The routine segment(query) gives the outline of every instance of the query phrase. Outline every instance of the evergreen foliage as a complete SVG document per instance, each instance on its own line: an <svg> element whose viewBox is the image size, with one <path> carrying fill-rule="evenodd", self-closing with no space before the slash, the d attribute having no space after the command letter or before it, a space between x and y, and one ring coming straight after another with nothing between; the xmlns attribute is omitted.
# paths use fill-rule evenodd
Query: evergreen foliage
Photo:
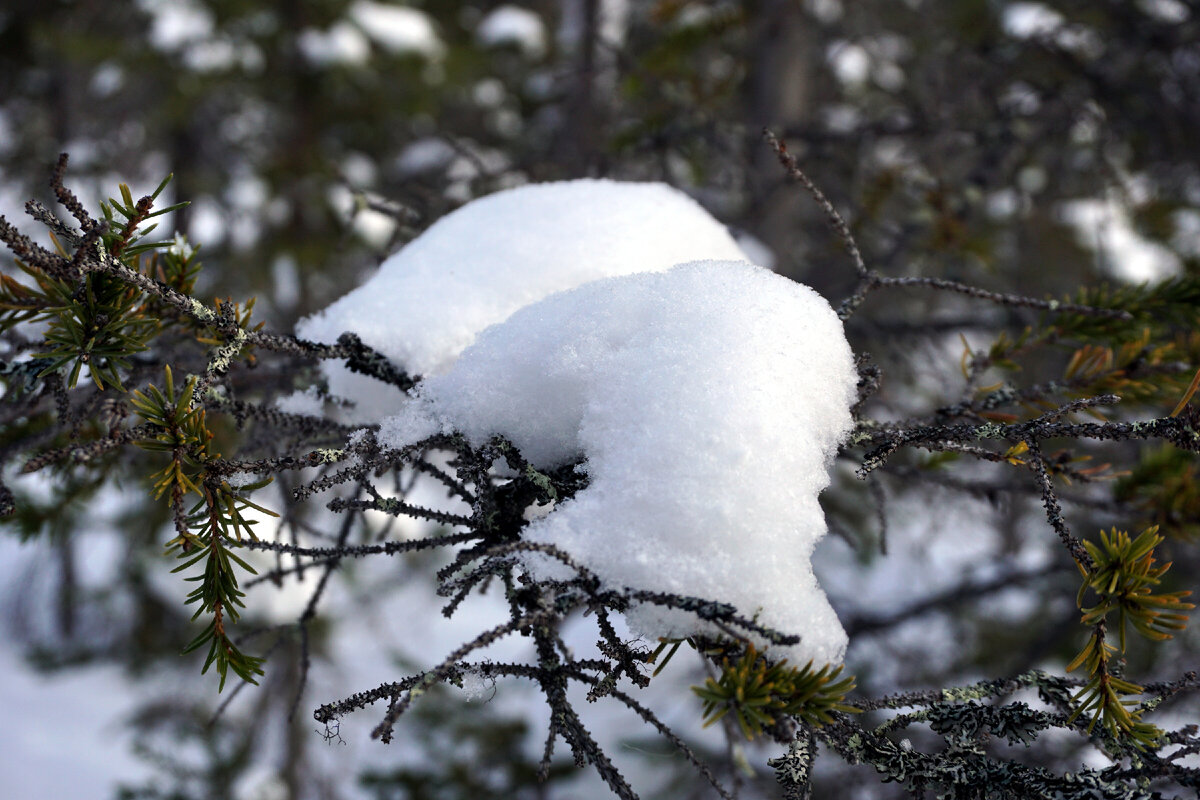
<svg viewBox="0 0 1200 800"><path fill-rule="evenodd" d="M858 709L844 704L846 695L854 689L853 677L835 681L843 667L826 665L814 670L811 662L800 668L786 666L786 659L771 663L749 644L739 659L731 662L728 656L721 657L719 681L709 678L702 687L694 687L693 691L704 701L703 711L706 727L718 721L727 713L732 712L739 729L749 740L787 716L815 726L831 722L833 712L857 713Z"/></svg>
<svg viewBox="0 0 1200 800"><path fill-rule="evenodd" d="M181 44L156 44L152 2L97 6L54 0L0 11L0 165L7 195L58 200L64 217L31 200L28 229L0 219L0 237L13 256L0 263L0 508L7 530L49 553L41 578L8 589L6 636L44 670L105 662L125 666L147 696L130 724L157 777L124 797L232 797L269 760L292 797L336 795L356 777L320 775L308 708L332 743L348 716L374 706L377 738L436 742L413 761L356 776L369 796L544 796L591 766L619 797L635 796L625 766L647 751L665 796L788 796L1158 798L1198 791L1196 628L1182 629L1197 571L1200 283L1195 242L1200 16L1190 4L1045 0L1058 26L1017 37L1005 25L1016 2L636 2L621 46L600 39L599 2L583 1L582 47L554 34L564 3L522 2L548 22L544 53L481 47L473 28L492 5L456 0L407 4L430 15L446 49L438 64L371 44L364 64L310 62L301 43L344 20L350 0L313 5L194 0L213 29ZM281 409L275 400L319 383L315 363L327 357L405 391L419 381L351 336L324 347L278 333L357 279L353 277L464 200L521 181L587 175L668 181L693 193L734 228L766 242L780 272L810 283L840 306L862 373L855 436L838 458L845 474L823 499L831 526L869 574L912 542L902 511L914 498L952 528L915 546L962 548L973 567L959 575L904 575L920 591L838 605L856 650L844 669L769 663L740 637L787 639L713 599L605 591L581 568L560 584L521 582L525 509L579 491L578 473L535 471L507 441L472 450L452 435L390 453L351 426ZM510 617L446 653L406 640L378 684L338 700L308 674L312 663L335 658L330 585L344 580L372 608L405 580L433 585L451 615L488 588L507 599ZM695 642L710 672L690 701L725 742L666 725L636 691L665 676L668 647L623 640L613 620L633 599L689 610L727 628L725 640ZM1097 197L1123 210L1134 234L1174 255L1178 273L1166 280L1123 280L1119 256L1079 236L1070 205ZM107 490L117 484L130 504L112 515L122 543L116 565L98 586L79 577ZM546 731L483 703L464 716L458 687L481 683L501 694L528 683L552 710ZM620 706L651 736L605 747L588 701ZM270 620L254 593L306 577L304 610L287 625ZM217 668L190 696L158 697L148 677L181 660L189 674ZM470 509L459 515L423 508L406 493L418 476L438 481ZM529 662L488 661L473 652L500 637L526 638L536 649ZM565 647L563 624L590 626L600 657L578 658ZM44 172L63 148L75 153L70 192L61 161L47 194ZM391 583L372 583L355 560L390 561ZM261 754L267 728L287 718L282 753ZM192 582L174 596L155 578L175 569ZM953 515L959 504L995 514L975 525ZM408 158L431 143L443 146L433 166ZM541 760L516 743L525 733L545 743ZM971 550L984 527L996 529L994 549ZM361 222L384 219L385 235L367 235ZM778 132L773 151L760 143L763 124ZM928 652L935 633L957 648ZM841 74L860 55L865 77Z"/></svg>
<svg viewBox="0 0 1200 800"><path fill-rule="evenodd" d="M1187 616L1183 612L1195 606L1181 601L1190 591L1152 594L1171 564L1155 567L1154 549L1163 539L1150 527L1134 540L1124 531L1100 532L1100 543L1084 542L1092 564L1087 568L1080 564L1084 579L1077 602L1083 612L1082 623L1094 626L1088 643L1067 668L1068 673L1082 665L1088 668L1089 680L1073 699L1080 703L1073 716L1090 713L1089 733L1101 720L1111 736L1128 735L1136 745L1149 744L1161 737L1161 732L1141 720L1141 710L1122 696L1142 693L1143 688L1111 674L1112 656L1125 653L1127 626L1151 641L1163 641L1185 627ZM1119 643L1116 647L1107 642L1108 616L1115 611ZM1089 589L1098 596L1097 604L1085 608L1083 599Z"/></svg>

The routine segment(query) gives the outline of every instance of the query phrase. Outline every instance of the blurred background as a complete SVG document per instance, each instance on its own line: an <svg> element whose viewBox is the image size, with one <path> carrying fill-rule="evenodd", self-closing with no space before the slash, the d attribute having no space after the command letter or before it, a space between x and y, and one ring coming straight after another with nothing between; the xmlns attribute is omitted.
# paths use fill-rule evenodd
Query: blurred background
<svg viewBox="0 0 1200 800"><path fill-rule="evenodd" d="M1041 297L1097 285L1198 278L1200 255L1200 7L1190 0L756 0L532 0L510 3L445 0L135 0L4 0L0 5L0 214L19 222L25 199L53 200L46 183L59 152L70 152L69 182L92 208L125 181L139 197L171 172L170 199L191 204L162 223L202 247L202 297L258 298L257 316L280 332L360 283L385 258L441 216L473 198L522 183L589 176L666 182L686 191L727 224L756 262L813 286L836 305L853 287L853 268L819 208L786 176L761 134L769 126L848 220L869 265L887 275L941 277ZM316 580L253 586L246 626L271 653L263 686L217 695L215 681L178 650L191 638L179 583L161 556L166 509L150 508L135 474L103 489L65 473L52 480L13 480L22 509L0 538L1 702L9 714L0 759L16 797L269 798L600 797L604 788L563 761L546 785L533 779L545 722L518 691L427 698L392 749L368 740L369 719L330 738L311 721L311 708L434 662L480 627L469 618L440 622L421 557L342 570L311 631L315 663L296 710L299 666L295 637L275 635L297 619ZM1060 671L1082 639L1073 600L1078 578L1045 522L1031 486L970 465L946 474L903 460L864 484L844 458L826 502L832 533L818 554L817 572L852 636L848 664L866 694L1010 675L1038 665ZM953 296L895 290L874 294L847 326L852 343L885 371L869 415L894 420L957 401L964 345L979 349L1031 318ZM1068 516L1077 531L1163 522L1183 585L1195 576L1198 508L1191 467L1168 452L1134 450L1134 458L1173 463L1175 507L1156 512L1141 484L1117 481L1064 489ZM620 716L596 723L650 797L707 797L709 790L655 738ZM655 682L664 717L685 733L699 729L699 705L685 689L703 674L683 667ZM1141 676L1172 678L1195 660L1200 641L1190 635L1129 659ZM816 796L890 797L871 771L824 764ZM1088 758L1074 742L1039 751L1052 767ZM727 742L712 729L696 745L732 771ZM771 773L742 777L747 796L774 796ZM1033 362L1019 381L1030 385L1055 365Z"/></svg>

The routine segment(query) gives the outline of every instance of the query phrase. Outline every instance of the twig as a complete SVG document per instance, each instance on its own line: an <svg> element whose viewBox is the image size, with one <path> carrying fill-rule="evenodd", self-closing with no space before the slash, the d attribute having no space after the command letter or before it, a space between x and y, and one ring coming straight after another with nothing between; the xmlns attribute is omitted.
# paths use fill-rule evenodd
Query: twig
<svg viewBox="0 0 1200 800"><path fill-rule="evenodd" d="M1098 308L1053 300L1040 300L1020 295L993 292L958 282L932 277L887 277L867 267L849 226L824 194L800 168L796 159L787 151L786 144L767 129L763 129L763 135L790 177L798 181L820 206L851 257L858 280L854 292L839 306L838 315L841 320L847 320L862 303L869 292L881 287L895 286L900 287L915 286L953 292L1003 305L1031 308L1054 313L1070 313L1128 321L1133 319L1132 315L1125 311Z"/></svg>
<svg viewBox="0 0 1200 800"><path fill-rule="evenodd" d="M841 239L854 264L855 269L861 280L868 280L871 274L866 265L852 233L842 217L824 194L800 168L796 159L787 151L785 143L779 139L768 129L764 128L763 135L790 176L801 183L825 213L831 226Z"/></svg>
<svg viewBox="0 0 1200 800"><path fill-rule="evenodd" d="M1092 560L1078 538L1071 533L1062 514L1062 510L1054 491L1038 441L1031 436L1025 440L1028 447L1029 463L1041 489L1043 503L1048 521L1057 533L1075 561L1085 570L1090 571L1094 565Z"/></svg>

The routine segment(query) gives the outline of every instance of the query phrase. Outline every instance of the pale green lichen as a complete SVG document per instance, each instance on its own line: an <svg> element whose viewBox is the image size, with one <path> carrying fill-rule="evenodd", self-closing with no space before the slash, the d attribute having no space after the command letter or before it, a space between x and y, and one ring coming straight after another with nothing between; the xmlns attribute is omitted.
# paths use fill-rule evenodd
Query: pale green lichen
<svg viewBox="0 0 1200 800"><path fill-rule="evenodd" d="M314 455L319 463L333 463L343 459L347 451L345 449L321 448L314 451Z"/></svg>
<svg viewBox="0 0 1200 800"><path fill-rule="evenodd" d="M209 323L216 319L216 315L202 303L197 300L190 298L191 309L194 316L202 322Z"/></svg>
<svg viewBox="0 0 1200 800"><path fill-rule="evenodd" d="M217 349L210 360L208 370L210 374L222 374L227 371L230 365L241 349L247 338L247 334L244 329L239 328L236 333L232 336L231 340Z"/></svg>
<svg viewBox="0 0 1200 800"><path fill-rule="evenodd" d="M976 438L982 439L1004 438L1005 434L1004 426L990 422L975 428Z"/></svg>
<svg viewBox="0 0 1200 800"><path fill-rule="evenodd" d="M862 759L865 754L865 749L861 733L856 732L849 737L846 741L847 754L852 757L851 763L861 763Z"/></svg>
<svg viewBox="0 0 1200 800"><path fill-rule="evenodd" d="M981 700L991 696L995 693L984 686L978 685L973 686L959 687L953 687L942 690L943 699L948 702L964 702L972 700Z"/></svg>
<svg viewBox="0 0 1200 800"><path fill-rule="evenodd" d="M398 500L394 498L381 498L375 502L376 509L382 512L392 514L399 510L400 504Z"/></svg>
<svg viewBox="0 0 1200 800"><path fill-rule="evenodd" d="M872 436L871 432L864 430L857 430L851 434L848 440L848 445L854 447L870 440Z"/></svg>
<svg viewBox="0 0 1200 800"><path fill-rule="evenodd" d="M538 471L531 466L527 466L525 470L525 477L542 491L546 496L552 500L558 500L557 492L552 482L548 476Z"/></svg>

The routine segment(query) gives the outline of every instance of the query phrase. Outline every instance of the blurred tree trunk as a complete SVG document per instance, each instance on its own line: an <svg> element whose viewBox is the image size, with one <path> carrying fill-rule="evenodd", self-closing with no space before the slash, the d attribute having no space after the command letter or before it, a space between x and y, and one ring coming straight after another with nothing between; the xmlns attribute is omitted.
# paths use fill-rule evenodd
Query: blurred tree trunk
<svg viewBox="0 0 1200 800"><path fill-rule="evenodd" d="M797 267L811 233L803 222L813 218L814 206L806 196L796 191L770 192L769 187L778 186L781 174L775 155L762 143L760 132L765 126L777 131L795 128L808 121L812 106L813 73L820 61L820 46L813 21L804 11L799 0L757 0L748 12L749 28L746 57L747 71L745 90L747 132L750 196L767 200L756 212L755 232L776 254L778 271L799 278L823 291L819 276L797 274Z"/></svg>

